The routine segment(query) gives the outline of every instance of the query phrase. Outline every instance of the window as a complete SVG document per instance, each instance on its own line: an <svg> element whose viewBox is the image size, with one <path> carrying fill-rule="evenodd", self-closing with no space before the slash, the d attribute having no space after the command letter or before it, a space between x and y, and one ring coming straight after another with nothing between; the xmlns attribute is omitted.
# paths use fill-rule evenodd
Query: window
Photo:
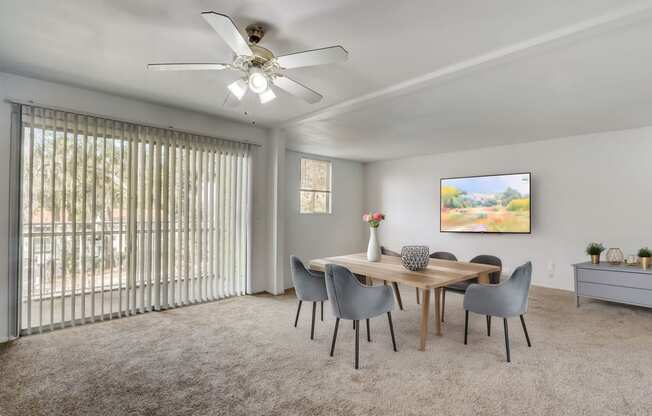
<svg viewBox="0 0 652 416"><path fill-rule="evenodd" d="M247 289L248 213L251 159L249 145L156 128L24 105L22 111L22 280L22 329L25 333L101 319L118 317L244 294Z"/></svg>
<svg viewBox="0 0 652 416"><path fill-rule="evenodd" d="M331 195L332 187L331 183L332 169L332 165L330 161L301 158L301 165L300 202L300 213L305 214L331 214Z"/></svg>

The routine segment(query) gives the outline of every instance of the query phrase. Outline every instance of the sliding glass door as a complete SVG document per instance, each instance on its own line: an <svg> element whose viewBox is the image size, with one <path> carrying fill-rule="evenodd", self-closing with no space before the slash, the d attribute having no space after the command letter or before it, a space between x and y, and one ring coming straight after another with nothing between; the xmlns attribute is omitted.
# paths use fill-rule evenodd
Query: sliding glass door
<svg viewBox="0 0 652 416"><path fill-rule="evenodd" d="M196 303L247 293L248 240L251 163L251 145L26 105L21 110L22 144L21 167L21 331L27 333Z"/></svg>

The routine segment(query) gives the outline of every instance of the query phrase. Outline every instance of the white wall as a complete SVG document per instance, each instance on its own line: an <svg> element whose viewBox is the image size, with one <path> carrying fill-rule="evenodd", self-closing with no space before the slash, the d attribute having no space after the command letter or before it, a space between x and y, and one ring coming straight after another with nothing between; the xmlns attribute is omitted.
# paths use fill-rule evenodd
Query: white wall
<svg viewBox="0 0 652 416"><path fill-rule="evenodd" d="M569 290L573 288L572 263L588 260L583 251L589 241L604 242L607 247L620 247L626 254L634 254L640 246L652 245L652 128L611 132L469 151L425 156L399 160L370 163L365 166L365 208L380 210L387 214L387 220L380 227L380 242L396 251L406 244L426 244L433 250L451 251L464 261L480 253L497 255L502 259L508 271L530 259L534 266L533 284ZM532 172L533 231L531 235L479 235L439 233L439 180L443 177L508 173L512 172Z"/></svg>
<svg viewBox="0 0 652 416"><path fill-rule="evenodd" d="M33 100L35 103L71 109L121 119L156 125L167 126L217 137L247 140L264 146L255 150L254 163L253 224L253 292L268 290L270 285L268 272L270 236L268 232L269 214L267 186L269 164L267 153L267 144L269 132L264 129L207 115L171 108L74 87L27 78L4 73L0 73L0 99ZM8 210L10 127L10 105L3 101L0 106L0 193L4 202L0 205L0 342L6 341L8 333L8 300L7 287L9 279L7 258L8 244Z"/></svg>
<svg viewBox="0 0 652 416"><path fill-rule="evenodd" d="M364 232L365 228L361 218L364 211L363 196L363 165L358 162L307 155L287 150L285 161L286 180L285 229L285 252L284 261L289 264L289 255L296 255L305 261L319 257L332 256L364 251L366 245ZM302 156L313 157L332 161L332 215L299 214L300 160ZM292 287L289 265L285 270L285 288Z"/></svg>

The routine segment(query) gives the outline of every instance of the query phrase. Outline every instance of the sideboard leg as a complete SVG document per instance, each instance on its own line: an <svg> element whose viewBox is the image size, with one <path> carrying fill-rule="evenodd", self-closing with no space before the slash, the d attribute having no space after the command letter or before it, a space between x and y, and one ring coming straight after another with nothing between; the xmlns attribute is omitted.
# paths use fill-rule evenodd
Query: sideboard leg
<svg viewBox="0 0 652 416"><path fill-rule="evenodd" d="M576 305L578 309L580 306L580 297L578 296L576 296Z"/></svg>

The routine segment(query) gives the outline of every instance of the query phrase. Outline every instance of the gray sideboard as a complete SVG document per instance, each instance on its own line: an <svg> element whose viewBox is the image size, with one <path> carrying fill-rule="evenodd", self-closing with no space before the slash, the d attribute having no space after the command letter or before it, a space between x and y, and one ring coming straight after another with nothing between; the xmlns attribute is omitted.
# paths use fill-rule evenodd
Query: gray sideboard
<svg viewBox="0 0 652 416"><path fill-rule="evenodd" d="M593 264L589 262L574 264L575 276L575 291L577 298L577 304L578 308L580 296L640 306L652 307L652 268L643 269L639 266L613 265L607 263Z"/></svg>

